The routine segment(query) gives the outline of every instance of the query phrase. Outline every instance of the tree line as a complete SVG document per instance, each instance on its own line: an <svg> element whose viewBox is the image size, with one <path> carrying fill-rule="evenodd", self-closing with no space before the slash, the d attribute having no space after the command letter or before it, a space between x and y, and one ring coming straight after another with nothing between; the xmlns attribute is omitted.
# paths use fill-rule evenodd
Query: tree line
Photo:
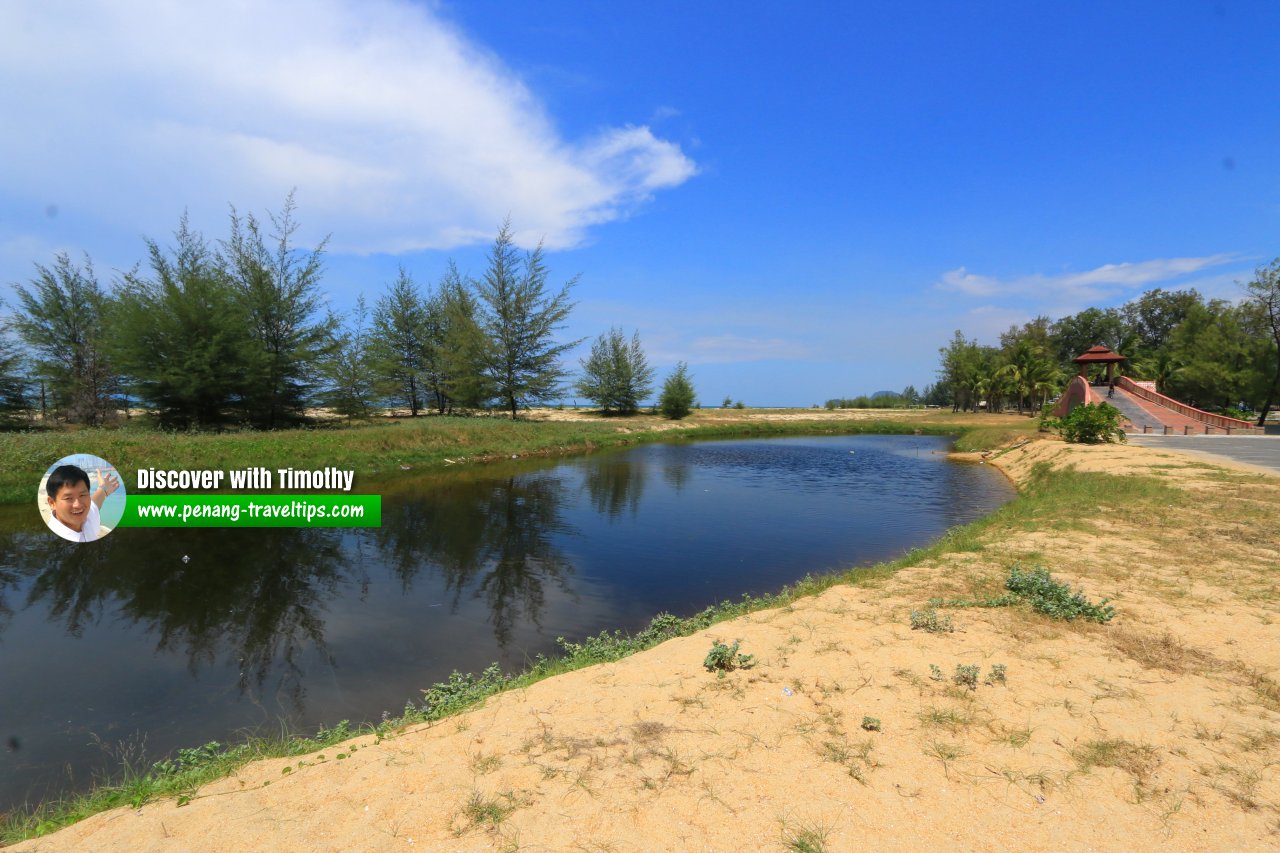
<svg viewBox="0 0 1280 853"><path fill-rule="evenodd" d="M307 251L295 247L295 205L291 194L279 214L270 214L267 224L231 209L228 237L212 244L182 217L170 246L147 239L147 259L104 287L88 258L79 264L61 252L50 265L36 264L36 277L15 289L17 305L0 328L0 423L21 424L38 411L42 420L101 426L132 410L145 410L164 428L216 428L235 424L268 430L306 422L308 409L319 406L349 418L367 417L384 404L406 409L413 417L430 410L443 415L493 407L516 417L519 409L558 398L568 376L561 358L582 341L558 337L573 307L570 297L576 278L553 290L541 246L527 253L517 249L509 222L499 228L480 278L464 277L451 262L436 287L421 288L404 268L370 309L362 295L346 317L325 309L321 283L325 241ZM598 339L575 387L608 413L633 414L651 389L652 377L637 332L627 344L619 328ZM687 368L682 362L667 383L688 383ZM688 414L688 404L662 407L670 418Z"/></svg>
<svg viewBox="0 0 1280 853"><path fill-rule="evenodd" d="M1280 398L1280 264L1279 260L1258 268L1239 302L1205 298L1194 289L1174 292L1156 288L1117 308L1090 308L1054 321L1043 315L1001 334L999 346L982 345L957 330L949 343L940 349L941 362L937 384L926 389L926 401L951 406L954 411L977 410L983 402L991 412L1015 407L1019 412L1040 407L1063 390L1067 381L1078 372L1072 360L1098 343L1129 358L1118 366L1119 372L1137 380L1153 381L1158 392L1198 407L1262 423Z"/></svg>

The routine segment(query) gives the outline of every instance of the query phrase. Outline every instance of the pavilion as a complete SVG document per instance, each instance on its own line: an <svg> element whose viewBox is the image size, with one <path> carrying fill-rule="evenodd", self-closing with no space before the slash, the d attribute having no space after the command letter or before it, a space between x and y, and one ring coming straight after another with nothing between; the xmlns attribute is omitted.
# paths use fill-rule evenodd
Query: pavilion
<svg viewBox="0 0 1280 853"><path fill-rule="evenodd" d="M1087 378L1089 368L1095 364L1106 364L1106 377L1105 384L1110 384L1115 380L1114 371L1117 364L1127 361L1127 357L1121 355L1102 345L1095 345L1072 361L1080 366L1078 374Z"/></svg>

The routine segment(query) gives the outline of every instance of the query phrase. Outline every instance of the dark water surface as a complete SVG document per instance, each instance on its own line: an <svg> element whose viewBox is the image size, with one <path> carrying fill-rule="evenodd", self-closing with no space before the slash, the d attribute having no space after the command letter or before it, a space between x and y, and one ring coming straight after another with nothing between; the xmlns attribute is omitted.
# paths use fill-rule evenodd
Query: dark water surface
<svg viewBox="0 0 1280 853"><path fill-rule="evenodd" d="M635 631L661 610L687 615L724 599L774 590L809 573L876 562L934 540L948 528L984 515L1014 495L1008 483L992 468L946 462L947 439L918 436L856 436L654 445L551 464L485 466L396 482L394 495L384 492L383 526L375 530L121 530L90 546L67 543L49 533L33 509L0 515L0 810L84 786L125 754L146 765L175 749L261 730L279 732L281 717L306 730L345 719L370 722L421 697L420 690L455 670L478 671L496 659L512 671L539 653L554 654L558 635L573 639L615 627Z"/></svg>

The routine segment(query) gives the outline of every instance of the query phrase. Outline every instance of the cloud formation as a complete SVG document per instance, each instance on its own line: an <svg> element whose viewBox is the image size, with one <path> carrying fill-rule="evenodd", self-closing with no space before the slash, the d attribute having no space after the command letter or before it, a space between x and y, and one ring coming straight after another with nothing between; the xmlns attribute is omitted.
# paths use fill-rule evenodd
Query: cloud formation
<svg viewBox="0 0 1280 853"><path fill-rule="evenodd" d="M623 216L657 192L681 184L698 171L677 144L656 137L646 125L603 129L589 139L565 140L530 90L496 58L435 15L429 5L401 0L240 0L236 2L49 0L0 5L0 110L8 127L0 139L0 156L9 166L0 178L0 204L38 212L55 203L69 216L122 223L150 235L168 232L187 205L197 225L221 230L228 202L244 210L275 209L295 186L304 219L333 231L335 250L357 252L445 249L489 239L508 214L526 246L542 237L550 249L581 243L588 227ZM206 210L219 218L216 224L200 221Z"/></svg>
<svg viewBox="0 0 1280 853"><path fill-rule="evenodd" d="M1065 302L1091 302L1131 290L1166 282L1212 267L1241 260L1235 254L1216 254L1211 256L1161 259L1132 263L1107 264L1086 272L1051 275L1038 274L1008 279L1003 279L970 273L964 266L944 273L937 285L941 289L975 297L1028 296L1056 299Z"/></svg>

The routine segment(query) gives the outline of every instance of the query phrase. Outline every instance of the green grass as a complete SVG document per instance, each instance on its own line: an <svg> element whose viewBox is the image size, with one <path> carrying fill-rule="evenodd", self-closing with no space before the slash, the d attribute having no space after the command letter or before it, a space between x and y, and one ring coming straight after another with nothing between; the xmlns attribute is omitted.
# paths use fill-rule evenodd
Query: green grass
<svg viewBox="0 0 1280 853"><path fill-rule="evenodd" d="M948 532L934 545L914 550L894 561L818 576L808 576L774 593L723 602L685 618L663 612L636 634L606 631L578 642L559 638L563 654L553 658L540 656L522 673L506 674L495 664L477 675L457 673L423 691L422 701L408 704L400 716L380 724L352 728L344 724L311 736L254 737L237 746L206 748L189 763L143 769L128 768L88 793L10 813L0 820L0 843L9 843L44 834L98 812L125 805L135 806L162 797L192 797L201 784L227 775L248 762L262 758L305 755L359 734L391 736L407 725L446 718L483 703L486 698L503 691L522 688L549 677L604 662L616 661L677 636L687 636L748 613L779 607L818 594L838 584L874 585L903 568L981 545L982 540L1009 529L1072 530L1096 518L1099 506L1113 507L1118 512L1148 518L1184 505L1190 499L1154 478L1084 473L1070 469L1053 472L1041 465L1019 496L987 517ZM936 745L930 754L946 763L959 756L949 744ZM1106 756L1077 756L1083 767L1104 764ZM1280 693L1268 678L1264 688Z"/></svg>
<svg viewBox="0 0 1280 853"><path fill-rule="evenodd" d="M1033 419L1029 419L1026 426L1012 427L976 427L965 430L956 442L955 449L960 452L973 452L990 451L1035 437L1038 433L1037 422Z"/></svg>
<svg viewBox="0 0 1280 853"><path fill-rule="evenodd" d="M346 720L331 728L322 728L313 736L254 736L230 747L213 741L200 747L179 750L175 756L145 767L126 757L119 757L119 766L115 778L85 793L0 815L0 846L47 834L97 813L124 806L135 808L160 798L175 798L179 807L194 799L201 785L227 776L246 764L260 759L307 755L350 739L357 734L378 732L378 727L366 726L353 729ZM290 775L308 765L328 760L321 755L282 769L282 777Z"/></svg>
<svg viewBox="0 0 1280 853"><path fill-rule="evenodd" d="M783 848L790 853L824 853L828 852L827 842L831 829L826 826L814 824L803 824L796 826L784 824L782 834L782 840Z"/></svg>

